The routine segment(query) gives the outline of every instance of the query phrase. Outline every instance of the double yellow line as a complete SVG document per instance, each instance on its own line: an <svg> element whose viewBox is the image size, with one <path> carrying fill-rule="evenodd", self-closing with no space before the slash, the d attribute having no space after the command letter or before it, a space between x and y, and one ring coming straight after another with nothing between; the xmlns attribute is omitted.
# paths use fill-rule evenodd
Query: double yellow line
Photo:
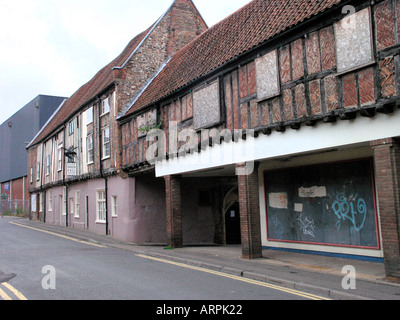
<svg viewBox="0 0 400 320"><path fill-rule="evenodd" d="M1 284L0 285L0 300L13 300L10 295L14 295L18 300L27 300L27 298L20 292L8 283L3 283ZM6 289L8 290L7 292L2 289Z"/></svg>
<svg viewBox="0 0 400 320"><path fill-rule="evenodd" d="M292 289L279 286L259 281L245 278L238 276L228 274L203 268L166 260L148 256L140 254L136 255L142 258L159 262L173 265L185 268L199 271L219 276L232 279L243 282L260 286L279 291L287 293L312 300L331 300L331 299L311 294Z"/></svg>
<svg viewBox="0 0 400 320"><path fill-rule="evenodd" d="M17 223L13 222L11 222L9 223L20 227L21 227L37 231L55 236L72 241L88 245L100 248L106 248L106 246L101 245L85 241L81 240L78 240L74 238L66 236L56 233L41 229L32 227Z"/></svg>

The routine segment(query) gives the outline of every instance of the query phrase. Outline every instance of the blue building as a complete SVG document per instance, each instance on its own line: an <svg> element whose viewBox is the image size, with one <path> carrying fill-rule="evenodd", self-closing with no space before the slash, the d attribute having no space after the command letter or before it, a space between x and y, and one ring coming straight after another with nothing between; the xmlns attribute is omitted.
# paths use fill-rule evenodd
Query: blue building
<svg viewBox="0 0 400 320"><path fill-rule="evenodd" d="M16 209L17 204L25 207L29 199L26 177L27 177L27 154L26 146L32 140L51 117L55 111L66 98L60 97L43 95L39 95L13 115L13 116L0 125L0 182L2 199L8 201L6 207L10 210Z"/></svg>

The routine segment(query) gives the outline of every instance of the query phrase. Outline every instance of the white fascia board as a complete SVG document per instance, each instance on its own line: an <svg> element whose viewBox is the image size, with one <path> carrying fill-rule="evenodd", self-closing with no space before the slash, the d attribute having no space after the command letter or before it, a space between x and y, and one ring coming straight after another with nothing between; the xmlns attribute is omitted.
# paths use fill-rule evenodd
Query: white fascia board
<svg viewBox="0 0 400 320"><path fill-rule="evenodd" d="M244 162L259 161L311 152L316 152L329 149L360 144L375 140L400 136L400 110L396 110L392 115L377 114L374 118L359 117L354 120L342 120L335 123L319 123L313 127L304 126L299 130L288 130L282 133L274 132L270 135L261 135L257 138L247 137L246 141L242 140L236 143L223 143L194 154L188 154L182 157L165 160L156 163L156 176L161 177L172 175L178 175L204 171Z"/></svg>

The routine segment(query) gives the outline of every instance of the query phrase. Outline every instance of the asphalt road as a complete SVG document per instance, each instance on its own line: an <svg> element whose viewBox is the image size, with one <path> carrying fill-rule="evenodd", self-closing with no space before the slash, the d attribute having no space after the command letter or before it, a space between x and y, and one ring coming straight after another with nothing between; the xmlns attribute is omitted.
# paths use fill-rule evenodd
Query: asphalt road
<svg viewBox="0 0 400 320"><path fill-rule="evenodd" d="M15 220L8 218L0 219L0 281L8 281L0 285L0 300L20 300L25 298L30 300L109 300L196 301L236 301L277 300L317 300L322 297L314 296L301 292L274 286L251 280L239 279L230 275L214 272L139 255L119 249L105 247L43 232L39 230L21 227L13 223ZM172 311L161 305L160 312Z"/></svg>

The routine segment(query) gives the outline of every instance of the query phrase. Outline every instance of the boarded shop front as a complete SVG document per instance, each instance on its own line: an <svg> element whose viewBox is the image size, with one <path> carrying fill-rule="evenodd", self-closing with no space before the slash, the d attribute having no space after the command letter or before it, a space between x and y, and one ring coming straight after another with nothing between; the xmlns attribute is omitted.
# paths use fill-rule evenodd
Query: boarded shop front
<svg viewBox="0 0 400 320"><path fill-rule="evenodd" d="M265 195L267 212L267 238L270 243L277 242L307 244L364 249L380 250L379 229L374 181L373 164L372 159L361 159L361 160L295 168L264 172Z"/></svg>

